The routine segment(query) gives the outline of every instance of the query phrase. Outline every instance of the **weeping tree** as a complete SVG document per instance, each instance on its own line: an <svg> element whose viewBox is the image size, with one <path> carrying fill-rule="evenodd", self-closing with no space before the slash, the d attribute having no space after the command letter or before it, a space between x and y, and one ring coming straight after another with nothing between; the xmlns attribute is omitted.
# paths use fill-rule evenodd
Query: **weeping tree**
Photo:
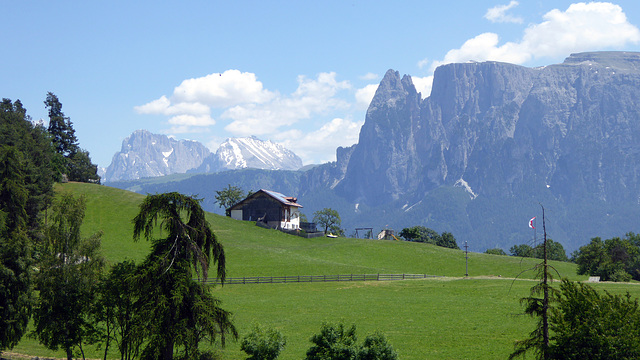
<svg viewBox="0 0 640 360"><path fill-rule="evenodd" d="M137 283L142 285L138 288L139 313L143 320L139 329L147 340L147 344L142 353L142 359L172 359L178 350L183 358L195 358L199 355L198 344L204 340L214 343L218 337L223 345L226 337L230 335L237 338L237 332L231 321L231 314L220 307L220 301L214 298L204 282L207 278L210 262L217 264L216 277L224 282L226 276L224 251L222 246L217 240L206 219L199 200L189 196L174 192L147 196L140 206L140 213L133 219L134 227L134 240L138 240L142 237L152 242L152 250L140 267L137 276Z"/></svg>

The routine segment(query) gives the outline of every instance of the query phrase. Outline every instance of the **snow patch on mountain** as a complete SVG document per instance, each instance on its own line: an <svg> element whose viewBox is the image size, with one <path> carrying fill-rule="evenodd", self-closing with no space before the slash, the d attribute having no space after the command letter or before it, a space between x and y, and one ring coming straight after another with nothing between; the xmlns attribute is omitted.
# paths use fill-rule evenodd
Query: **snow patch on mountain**
<svg viewBox="0 0 640 360"><path fill-rule="evenodd" d="M211 154L195 172L204 172L208 173L229 170L248 168L276 170L299 170L303 165L302 160L294 153L283 146L269 140L261 140L254 136L241 138L228 138L218 149L215 154Z"/></svg>

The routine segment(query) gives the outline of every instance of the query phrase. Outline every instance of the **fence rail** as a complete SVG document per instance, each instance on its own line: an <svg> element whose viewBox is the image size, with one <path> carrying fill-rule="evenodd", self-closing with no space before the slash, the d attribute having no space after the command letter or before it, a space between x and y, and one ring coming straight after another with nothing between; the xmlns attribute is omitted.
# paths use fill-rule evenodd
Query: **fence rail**
<svg viewBox="0 0 640 360"><path fill-rule="evenodd" d="M322 282L336 282L359 281L390 281L399 280L420 279L442 277L442 276L419 274L348 274L344 275L309 275L287 276L275 276L267 277L263 276L226 278L225 285L234 284L261 284L284 283ZM220 279L209 279L206 282L210 284L220 284Z"/></svg>

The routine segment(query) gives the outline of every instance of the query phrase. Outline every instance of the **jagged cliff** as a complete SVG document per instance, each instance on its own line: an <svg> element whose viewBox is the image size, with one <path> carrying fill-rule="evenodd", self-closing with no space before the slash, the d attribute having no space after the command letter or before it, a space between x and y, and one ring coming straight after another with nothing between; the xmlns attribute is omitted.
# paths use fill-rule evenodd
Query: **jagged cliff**
<svg viewBox="0 0 640 360"><path fill-rule="evenodd" d="M494 62L455 64L446 65L436 69L431 97L421 100L408 75L401 78L395 70L387 72L368 110L358 143L351 156L344 177L337 186L339 193L355 201L379 204L426 192L438 186L452 185L463 179L476 194L488 196L514 196L534 185L548 188L557 197L567 199L589 195L604 200L638 199L640 195L640 105L637 100L640 96L640 53L586 53L571 55L563 64L534 68Z"/></svg>
<svg viewBox="0 0 640 360"><path fill-rule="evenodd" d="M339 157L338 162L347 163L342 172L333 170L332 184L337 195L355 204L384 209L389 222L398 226L429 225L455 231L462 239L481 238L485 247L504 243L527 242L526 232L520 233L509 224L539 210L539 203L553 209L556 218L554 239L567 240L570 249L594 236L609 236L617 226L619 237L628 231L637 231L635 223L627 220L640 211L640 54L625 52L574 53L561 64L532 68L497 62L449 64L436 68L431 96L423 99L416 91L409 76L390 70L386 73L368 109L359 140L346 160ZM448 216L435 214L434 207L442 207L446 197L435 197L445 189L457 186L468 193L468 200L458 203ZM347 220L362 224L367 218L357 216L355 206L345 210ZM330 165L317 170L306 177L329 172ZM578 229L581 216L588 218L582 229ZM303 185L318 182L302 177ZM494 225L485 224L488 218Z"/></svg>

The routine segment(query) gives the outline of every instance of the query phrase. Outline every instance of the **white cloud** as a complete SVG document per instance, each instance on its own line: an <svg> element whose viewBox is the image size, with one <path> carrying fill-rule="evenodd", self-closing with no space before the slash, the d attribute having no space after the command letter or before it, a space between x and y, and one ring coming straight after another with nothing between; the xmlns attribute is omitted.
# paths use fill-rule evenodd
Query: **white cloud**
<svg viewBox="0 0 640 360"><path fill-rule="evenodd" d="M429 76L425 77L412 77L412 81L417 91L421 93L422 100L423 99L429 97L431 93L432 86L433 80L433 76Z"/></svg>
<svg viewBox="0 0 640 360"><path fill-rule="evenodd" d="M305 134L298 130L292 130L278 134L276 137L277 140L300 156L305 164L314 163L321 163L336 160L335 155L337 147L342 146L350 146L358 142L359 132L363 123L339 118L335 118L317 130Z"/></svg>
<svg viewBox="0 0 640 360"><path fill-rule="evenodd" d="M152 101L146 104L139 106L135 106L134 109L137 112L141 114L164 114L166 110L170 107L171 102L167 97L163 95L158 99Z"/></svg>
<svg viewBox="0 0 640 360"><path fill-rule="evenodd" d="M298 76L298 87L294 93L287 97L279 96L264 104L250 104L234 106L223 113L220 117L232 119L231 123L224 128L236 136L261 135L275 133L280 127L290 126L303 119L307 119L316 114L322 114L335 109L348 109L348 103L335 97L339 90L351 88L349 82L345 81L340 82L336 81L336 73L320 73L315 81L302 76Z"/></svg>
<svg viewBox="0 0 640 360"><path fill-rule="evenodd" d="M597 50L605 48L620 48L630 43L640 43L640 29L628 22L625 14L620 6L614 4L601 2L571 4L565 12L555 9L544 15L544 22L530 26L526 29L520 47L534 58L543 57L557 56L580 51Z"/></svg>
<svg viewBox="0 0 640 360"><path fill-rule="evenodd" d="M522 39L518 42L508 42L499 46L499 36L494 33L484 33L466 41L460 48L451 50L447 53L442 61L433 61L432 69L443 64L455 62L494 60L522 64L533 59L566 55L575 52L620 48L630 43L635 44L640 42L640 30L635 26L629 23L621 7L612 3L602 2L574 3L565 11L554 9L545 14L541 23L528 26L525 30Z"/></svg>
<svg viewBox="0 0 640 360"><path fill-rule="evenodd" d="M362 76L360 76L361 81L362 80L366 80L368 81L372 80L375 80L379 78L379 75L370 72Z"/></svg>
<svg viewBox="0 0 640 360"><path fill-rule="evenodd" d="M508 62L517 64L521 64L531 59L531 53L523 49L521 45L511 42L498 47L499 39L498 34L492 33L484 33L466 41L461 48L448 51L442 61L434 61L432 65L432 70L441 65L451 63L467 62L471 60L476 61L486 61L488 60Z"/></svg>
<svg viewBox="0 0 640 360"><path fill-rule="evenodd" d="M256 74L234 70L228 70L223 73L215 73L203 77L184 80L179 86L174 89L173 98L176 102L187 102L191 103L196 102L209 105L213 107L223 108L245 103L262 103L271 99L275 94L263 89L262 83L256 79Z"/></svg>
<svg viewBox="0 0 640 360"><path fill-rule="evenodd" d="M215 124L215 120L211 118L208 114L206 115L197 116L185 114L182 114L171 117L168 122L173 125L189 126L198 127L211 126Z"/></svg>
<svg viewBox="0 0 640 360"><path fill-rule="evenodd" d="M172 125L171 133L179 133L202 131L195 128L210 127L216 123L211 116L211 107L218 108L225 108L242 104L258 104L270 101L277 95L264 89L262 84L253 73L241 72L237 70L228 70L223 73L210 74L203 77L184 80L180 85L175 88L171 97L163 96L146 104L134 107L135 111L141 114L158 114L171 117L168 122Z"/></svg>
<svg viewBox="0 0 640 360"><path fill-rule="evenodd" d="M356 104L359 109L367 109L371 102L379 85L380 84L370 84L362 88L357 90L355 94Z"/></svg>
<svg viewBox="0 0 640 360"><path fill-rule="evenodd" d="M430 62L428 58L427 58L420 60L417 64L420 69L421 67L421 69L429 64L429 62Z"/></svg>
<svg viewBox="0 0 640 360"><path fill-rule="evenodd" d="M523 18L514 16L507 14L507 11L519 5L518 1L513 0L507 5L499 5L492 8L488 9L484 17L492 22L509 23L517 23L519 24L523 22Z"/></svg>

